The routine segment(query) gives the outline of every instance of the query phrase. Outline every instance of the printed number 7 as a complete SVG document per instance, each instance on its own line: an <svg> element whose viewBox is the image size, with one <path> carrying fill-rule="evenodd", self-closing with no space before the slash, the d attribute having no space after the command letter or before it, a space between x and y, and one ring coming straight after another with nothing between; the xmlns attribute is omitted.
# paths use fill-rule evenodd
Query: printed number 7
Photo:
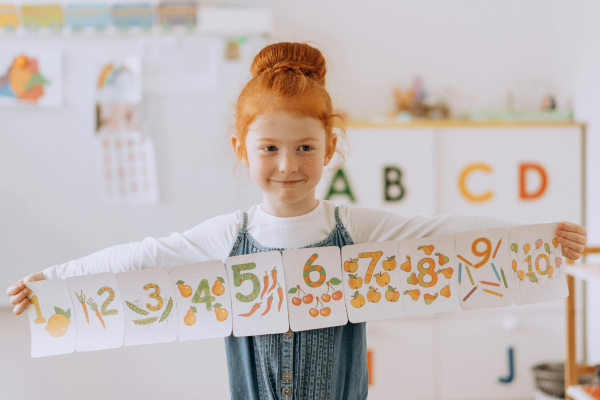
<svg viewBox="0 0 600 400"><path fill-rule="evenodd" d="M241 286L242 283L247 280L251 280L253 284L253 290L250 294L245 296L240 293L239 292L235 294L236 299L241 302L251 302L257 298L260 290L260 284L259 280L256 275L251 273L247 273L241 274L241 271L255 269L257 264L253 263L248 263L246 264L234 265L231 267L233 271L233 277L234 285L237 287Z"/></svg>
<svg viewBox="0 0 600 400"><path fill-rule="evenodd" d="M375 252L371 252L359 253L358 256L360 258L372 258L372 259L368 267L364 280L365 283L369 283L371 279L374 269L379 259L382 257L383 253L382 251L377 251Z"/></svg>

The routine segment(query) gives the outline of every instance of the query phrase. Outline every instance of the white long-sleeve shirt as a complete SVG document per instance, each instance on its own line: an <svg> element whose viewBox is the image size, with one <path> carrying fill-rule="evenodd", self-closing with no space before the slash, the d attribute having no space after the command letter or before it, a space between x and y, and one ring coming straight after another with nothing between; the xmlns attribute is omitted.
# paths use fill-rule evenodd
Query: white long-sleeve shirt
<svg viewBox="0 0 600 400"><path fill-rule="evenodd" d="M43 272L45 279L67 278L73 276L106 272L114 273L153 268L165 268L197 262L219 259L223 261L228 257L237 235L243 224L243 212L237 211L231 214L214 217L182 233L174 233L167 237L158 239L149 237L137 242L113 246L73 261L46 268ZM479 215L452 214L429 217L422 215L407 217L390 212L370 208L346 206L342 205L339 211L341 221L348 231L355 244L400 240L414 237L453 235L468 231L497 228L509 228L526 224L523 222ZM320 200L318 206L307 214L289 218L281 218L268 214L257 204L248 211L247 231L262 246L280 248L295 248L309 245L323 240L335 226L335 205L330 201Z"/></svg>

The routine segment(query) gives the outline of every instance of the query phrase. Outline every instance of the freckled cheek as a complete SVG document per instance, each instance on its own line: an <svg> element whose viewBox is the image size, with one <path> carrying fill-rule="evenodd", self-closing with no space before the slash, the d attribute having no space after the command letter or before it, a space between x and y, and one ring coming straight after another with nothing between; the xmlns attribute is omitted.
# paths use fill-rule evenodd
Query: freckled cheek
<svg viewBox="0 0 600 400"><path fill-rule="evenodd" d="M316 157L310 157L302 160L301 164L303 172L311 179L316 180L320 180L322 173L322 165Z"/></svg>

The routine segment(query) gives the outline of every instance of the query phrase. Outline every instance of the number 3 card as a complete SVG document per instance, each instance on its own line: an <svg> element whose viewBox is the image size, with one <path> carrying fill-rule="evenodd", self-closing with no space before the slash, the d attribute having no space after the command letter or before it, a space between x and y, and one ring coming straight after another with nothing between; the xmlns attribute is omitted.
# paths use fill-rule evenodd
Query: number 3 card
<svg viewBox="0 0 600 400"><path fill-rule="evenodd" d="M232 332L232 324L230 290L225 267L220 259L169 268L168 271L174 288L178 311L179 341L195 340L229 336Z"/></svg>
<svg viewBox="0 0 600 400"><path fill-rule="evenodd" d="M554 223L515 227L511 229L509 235L511 265L513 273L513 293L516 304L528 304L566 298L569 294L563 262L561 246L555 234L558 224Z"/></svg>
<svg viewBox="0 0 600 400"><path fill-rule="evenodd" d="M398 249L398 242L384 242L344 246L342 250L343 266L343 277L346 306L349 322L356 323L384 319L401 317L405 315L404 307L400 292L401 288L397 263Z"/></svg>
<svg viewBox="0 0 600 400"><path fill-rule="evenodd" d="M233 322L233 336L246 336L284 333L288 331L289 326L287 302L284 297L287 292L286 287L281 255L280 251L271 251L244 255L227 258L226 262L228 274L230 278L230 292L232 304Z"/></svg>
<svg viewBox="0 0 600 400"><path fill-rule="evenodd" d="M510 306L513 302L511 271L509 266L508 243L508 229L492 229L468 232L456 236L456 262L458 266L458 292L462 310L471 310Z"/></svg>
<svg viewBox="0 0 600 400"><path fill-rule="evenodd" d="M283 252L283 262L287 287L287 301L289 312L290 329L297 332L306 330L345 325L348 321L343 291L340 252L339 246L311 248L288 250Z"/></svg>
<svg viewBox="0 0 600 400"><path fill-rule="evenodd" d="M456 282L456 273L454 255L455 236L441 236L439 237L426 237L399 241L399 251L401 264L400 268L403 291L403 296L408 314L413 315L451 311L460 309L457 293Z"/></svg>
<svg viewBox="0 0 600 400"><path fill-rule="evenodd" d="M118 285L113 273L108 272L98 274L84 275L67 278L66 281L73 304L77 325L77 351L80 352L122 347L124 337L124 324L122 302Z"/></svg>
<svg viewBox="0 0 600 400"><path fill-rule="evenodd" d="M25 286L31 290L29 297L30 303L27 308L27 313L30 325L31 335L31 357L34 358L68 353L72 353L76 349L77 333L73 304L65 281L60 279L26 282Z"/></svg>
<svg viewBox="0 0 600 400"><path fill-rule="evenodd" d="M159 343L175 341L178 333L177 314L177 307L174 300L175 296L169 275L166 269L158 268L114 274L121 292L123 302L125 334L123 343L127 346L143 344Z"/></svg>

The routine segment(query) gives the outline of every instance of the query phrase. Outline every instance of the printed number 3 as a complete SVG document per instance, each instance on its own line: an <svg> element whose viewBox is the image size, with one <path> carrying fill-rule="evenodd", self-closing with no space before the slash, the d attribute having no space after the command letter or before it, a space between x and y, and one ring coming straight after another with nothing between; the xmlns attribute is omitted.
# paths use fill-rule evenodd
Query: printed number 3
<svg viewBox="0 0 600 400"><path fill-rule="evenodd" d="M152 288L156 290L148 295L148 296L157 300L158 304L155 306L153 306L149 303L146 304L147 309L151 311L157 311L161 309L163 305L163 299L160 295L161 290L159 286L155 284L151 283L144 285L143 289L146 290Z"/></svg>
<svg viewBox="0 0 600 400"><path fill-rule="evenodd" d="M251 280L253 284L253 291L248 295L243 295L239 292L235 294L236 299L241 302L250 302L256 299L260 291L260 284L259 280L256 275L251 273L247 273L241 274L241 271L255 269L257 264L253 263L248 263L246 264L234 265L231 267L233 271L234 285L239 288L243 282L247 280Z"/></svg>

